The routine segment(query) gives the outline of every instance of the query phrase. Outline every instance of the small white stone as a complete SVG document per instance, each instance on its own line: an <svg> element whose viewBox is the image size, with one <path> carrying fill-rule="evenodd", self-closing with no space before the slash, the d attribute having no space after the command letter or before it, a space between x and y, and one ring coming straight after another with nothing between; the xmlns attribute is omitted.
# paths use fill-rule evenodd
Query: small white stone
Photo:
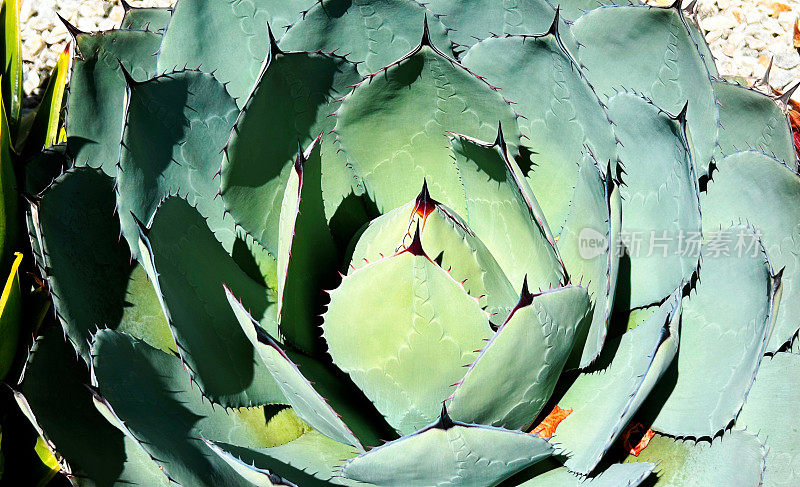
<svg viewBox="0 0 800 487"><path fill-rule="evenodd" d="M774 55L774 64L779 67L785 69L790 69L796 67L800 62L800 55L796 52L784 52Z"/></svg>
<svg viewBox="0 0 800 487"><path fill-rule="evenodd" d="M736 21L732 17L723 15L717 15L710 17L703 20L702 23L703 28L709 31L719 31L731 29L737 25Z"/></svg>

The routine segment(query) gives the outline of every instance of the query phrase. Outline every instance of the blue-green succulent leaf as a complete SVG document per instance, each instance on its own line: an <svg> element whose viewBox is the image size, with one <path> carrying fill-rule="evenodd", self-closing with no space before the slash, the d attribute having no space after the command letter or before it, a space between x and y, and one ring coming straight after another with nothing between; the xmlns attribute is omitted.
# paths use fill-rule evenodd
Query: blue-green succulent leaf
<svg viewBox="0 0 800 487"><path fill-rule="evenodd" d="M699 177L706 174L717 142L719 114L708 71L693 39L688 33L683 15L675 8L654 8L647 6L615 6L592 10L578 19L570 30L579 45L576 55L590 82L601 95L612 96L618 89L632 91L650 98L658 107L677 115L688 101L688 129L694 143L694 160Z"/></svg>
<svg viewBox="0 0 800 487"><path fill-rule="evenodd" d="M558 240L557 247L565 265L571 281L586 286L592 301L593 309L591 322L587 330L581 330L576 353L578 363L568 365L583 367L590 365L599 355L607 337L609 321L615 297L619 270L620 255L619 251L622 222L622 205L619 185L614 181L610 163L606 167L606 176L602 174L593 159L588 154L583 156L569 206L568 215Z"/></svg>
<svg viewBox="0 0 800 487"><path fill-rule="evenodd" d="M143 339L153 346L166 350L174 349L175 345L154 291L143 269L131 259L127 246L119 237L120 226L116 216L113 187L114 181L99 169L81 167L70 170L59 177L42 193L40 202L31 206L32 218L39 233L45 272L54 302L54 308L67 336L79 354L88 362L89 341L96 327L107 327L125 331Z"/></svg>
<svg viewBox="0 0 800 487"><path fill-rule="evenodd" d="M292 51L312 51L335 52L358 64L359 72L363 75L374 73L397 60L417 46L422 38L427 34L427 40L442 51L452 55L451 43L444 25L425 8L424 4L409 0L323 0L318 2L293 25L280 40L281 49Z"/></svg>
<svg viewBox="0 0 800 487"><path fill-rule="evenodd" d="M677 363L677 379L653 423L653 429L674 436L713 437L729 425L740 411L752 384L765 349L770 330L770 314L775 291L770 275L770 269L758 237L752 229L739 225L704 236L708 240L702 245L700 279L690 296L683 301L680 348Z"/></svg>
<svg viewBox="0 0 800 487"><path fill-rule="evenodd" d="M613 464L595 477L585 478L570 472L568 468L562 467L554 468L516 486L518 487L636 487L642 484L651 477L651 473L655 469L656 464L642 462L631 464Z"/></svg>
<svg viewBox="0 0 800 487"><path fill-rule="evenodd" d="M84 362L77 358L57 327L51 327L35 341L26 364L22 381L15 397L22 410L31 421L37 431L62 460L62 470L78 478L88 478L100 485L132 484L165 487L169 485L168 477L163 474L138 442L124 435L104 419L92 405L92 393L85 387L89 382L89 372Z"/></svg>
<svg viewBox="0 0 800 487"><path fill-rule="evenodd" d="M460 171L452 162L450 150L444 139L448 130L483 140L494 140L498 131L498 121L502 123L506 137L516 151L519 137L515 114L509 104L485 82L437 49L426 44L420 45L378 74L368 76L348 94L336 112L335 135L340 138L341 148L355 172L364 182L368 194L381 212L387 212L413 199L426 178L431 192L442 203L460 215L467 215L465 190L459 178Z"/></svg>
<svg viewBox="0 0 800 487"><path fill-rule="evenodd" d="M740 150L755 149L770 154L790 167L794 167L796 158L793 135L785 114L773 99L758 91L738 84L722 81L714 81L713 86L719 102L720 124L718 152L720 156L728 155Z"/></svg>
<svg viewBox="0 0 800 487"><path fill-rule="evenodd" d="M382 486L411 487L475 485L494 485L517 472L552 455L553 448L548 441L523 432L454 422L444 413L440 421L413 434L383 445L348 461L342 467L343 477Z"/></svg>
<svg viewBox="0 0 800 487"><path fill-rule="evenodd" d="M299 417L311 427L332 439L362 449L361 444L346 425L306 378L288 356L270 336L262 329L226 287L226 297L244 332L285 397L288 404L292 407Z"/></svg>
<svg viewBox="0 0 800 487"><path fill-rule="evenodd" d="M568 286L533 294L524 289L518 304L467 371L450 398L449 411L453 418L462 422L500 426L511 429L524 429L532 423L549 399L570 353L579 327L589 313L590 303L586 289L578 286Z"/></svg>
<svg viewBox="0 0 800 487"><path fill-rule="evenodd" d="M238 113L237 107L222 85L211 75L196 71L184 71L157 77L143 83L134 83L129 87L130 97L117 178L118 207L123 233L134 254L138 257L138 229L136 218L144 222L149 222L161 200L170 193L179 192L205 216L209 218L208 224L228 251L232 250L235 237L233 219L224 218L224 210L221 200L215 197L219 189L219 181L214 179L222 158L221 152Z"/></svg>
<svg viewBox="0 0 800 487"><path fill-rule="evenodd" d="M602 104L577 65L556 37L551 35L533 37L519 36L487 39L478 43L469 50L463 59L464 66L484 76L488 82L501 88L501 93L513 101L515 111L521 115L518 122L526 146L531 148L530 159L531 168L526 177L540 205L554 235L559 236L570 211L570 203L579 177L580 163L590 152L605 167L609 160L616 170L617 150L614 128Z"/></svg>
<svg viewBox="0 0 800 487"><path fill-rule="evenodd" d="M437 259L456 281L461 282L467 292L478 299L479 303L490 315L492 322L498 325L503 322L518 298L516 291L487 247L463 219L433 199L425 185L416 200L386 213L371 221L359 238L352 255L350 268L354 270L366 264L391 255L411 244L413 237L411 232L419 222L422 247Z"/></svg>
<svg viewBox="0 0 800 487"><path fill-rule="evenodd" d="M658 477L656 485L670 487L682 487L688 485L715 485L738 486L775 485L761 483L765 457L770 458L761 441L753 434L735 430L709 441L679 440L656 434L637 457L627 457L625 465L635 465L639 462L652 462L657 464L656 472Z"/></svg>
<svg viewBox="0 0 800 487"><path fill-rule="evenodd" d="M564 282L564 268L554 244L553 237L538 202L510 154L500 126L495 142L491 144L456 133L451 140L452 153L465 196L465 221L475 233L485 244L518 292L526 275L531 287L554 287Z"/></svg>
<svg viewBox="0 0 800 487"><path fill-rule="evenodd" d="M131 7L126 10L121 23L120 29L139 30L146 30L162 34L167 26L170 20L172 12L172 8L151 8Z"/></svg>
<svg viewBox="0 0 800 487"><path fill-rule="evenodd" d="M492 334L487 313L480 308L476 298L469 296L460 284L425 255L418 237L408 248L360 268L343 279L342 284L331 292L330 306L324 316L323 335L336 365L348 374L394 428L402 434L408 434L432 422L438 415L441 404L452 392L452 387L464 374L464 366L473 362L484 343Z"/></svg>
<svg viewBox="0 0 800 487"><path fill-rule="evenodd" d="M457 51L465 49L479 41L495 35L512 34L532 34L546 31L553 21L554 9L544 0L530 0L498 2L490 0L432 0L425 3L426 8L444 23Z"/></svg>
<svg viewBox="0 0 800 487"><path fill-rule="evenodd" d="M270 448L250 449L217 442L217 447L246 462L262 468L266 468L305 487L329 487L333 485L341 485L367 487L372 485L343 478L338 470L343 462L358 455L359 451L351 446L339 443L313 430L309 430L298 438L288 443Z"/></svg>
<svg viewBox="0 0 800 487"><path fill-rule="evenodd" d="M314 304L320 301L322 290L337 270L337 252L324 213L321 158L318 144L319 136L303 153L298 150L297 159L289 175L283 196L280 215L277 263L277 290L278 294L277 313L281 331L291 343L306 351L314 351L317 346L319 318L315 313L316 308Z"/></svg>
<svg viewBox="0 0 800 487"><path fill-rule="evenodd" d="M197 388L191 387L179 358L155 349L144 343L125 334L109 330L100 330L95 336L92 346L92 378L107 413L116 416L129 434L138 439L144 448L166 474L179 485L208 486L252 486L243 478L226 461L210 452L202 439L233 443L252 448L262 446L265 424L264 413L261 408L230 410L213 406Z"/></svg>
<svg viewBox="0 0 800 487"><path fill-rule="evenodd" d="M207 72L214 72L220 80L228 85L228 89L241 108L251 91L267 55L270 43L269 30L270 25L277 30L290 24L300 17L302 11L311 3L307 0L267 1L205 0L187 1L183 0L176 3L162 42L158 59L158 73L187 68L201 68Z"/></svg>
<svg viewBox="0 0 800 487"><path fill-rule="evenodd" d="M181 358L188 367L190 375L207 398L226 407L239 407L283 402L283 395L268 370L258 358L255 350L245 335L227 301L223 285L227 285L244 303L267 331L275 337L279 337L274 312L274 301L267 289L254 281L240 269L215 238L202 216L184 198L170 197L161 203L149 229L141 229L139 242L143 265L155 286L170 327L173 331Z"/></svg>
<svg viewBox="0 0 800 487"><path fill-rule="evenodd" d="M322 132L323 138L319 145L322 159L323 188L326 217L329 221L343 199L357 183L333 136L327 135L334 128L335 118L328 115L336 110L342 97L361 79L354 65L339 57L316 53L275 51L271 54L254 90L240 114L225 150L221 171L220 190L226 209L240 226L273 255L278 253L278 229L282 198L299 145L305 148Z"/></svg>
<svg viewBox="0 0 800 487"><path fill-rule="evenodd" d="M683 113L676 117L665 112L647 100L634 94L620 93L608 100L609 112L616 125L618 135L622 143L620 153L624 166L623 184L620 188L623 218L621 239L629 258L630 275L621 276L630 291L624 302L618 303L625 308L648 306L660 302L683 281L688 281L698 265L697 249L686 248L685 243L693 237L699 241L701 229L700 205L692 158L684 132Z"/></svg>
<svg viewBox="0 0 800 487"><path fill-rule="evenodd" d="M91 35L82 34L77 36L76 57L73 61L71 72L67 114L65 122L68 152L78 166L101 167L108 176L116 176L126 110L126 81L121 66L138 82L144 81L155 75L156 67L156 56L162 36L153 32L129 30L115 30Z"/></svg>
<svg viewBox="0 0 800 487"><path fill-rule="evenodd" d="M789 487L800 482L800 456L796 447L800 441L800 430L797 426L798 422L798 411L795 406L800 400L800 355L789 353L778 353L773 356L764 358L749 394L735 425L735 429L745 429L761 438L769 452L766 458L766 468L763 478L763 486Z"/></svg>
<svg viewBox="0 0 800 487"><path fill-rule="evenodd" d="M647 322L626 333L609 348L617 351L605 369L581 374L558 402L560 408L573 411L557 427L553 440L568 457L564 465L575 473L588 474L594 470L606 452L616 440L671 363L678 349L678 325L680 318L680 289L678 289ZM605 360L601 355L600 362Z"/></svg>
<svg viewBox="0 0 800 487"><path fill-rule="evenodd" d="M255 487L267 487L280 486L297 487L296 485L267 470L259 468L249 464L234 456L216 444L209 440L203 439L203 440L212 452L224 461L230 466L242 477Z"/></svg>
<svg viewBox="0 0 800 487"><path fill-rule="evenodd" d="M777 160L758 151L746 151L733 154L722 159L708 184L707 192L701 194L701 206L703 210L703 233L711 233L738 223L749 222L759 234L772 268L776 271L784 269L782 284L783 289L781 302L775 317L775 322L767 348L767 352L775 352L795 336L800 326L800 179L794 171Z"/></svg>
<svg viewBox="0 0 800 487"><path fill-rule="evenodd" d="M637 5L642 3L638 0L560 0L556 1L552 0L548 0L548 3L559 6L561 14L566 20L571 21L575 20L585 13L596 8L606 5Z"/></svg>

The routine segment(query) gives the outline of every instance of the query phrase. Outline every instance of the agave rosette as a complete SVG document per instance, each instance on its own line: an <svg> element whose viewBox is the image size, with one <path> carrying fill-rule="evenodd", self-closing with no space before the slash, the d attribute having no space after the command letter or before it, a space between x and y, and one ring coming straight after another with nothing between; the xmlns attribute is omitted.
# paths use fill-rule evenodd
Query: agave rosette
<svg viewBox="0 0 800 487"><path fill-rule="evenodd" d="M649 477L664 485L791 485L800 479L796 464L800 359L792 348L800 325L800 182L791 132L780 100L721 79L696 23L677 4L666 8L570 0L556 9L543 0L513 2L377 0L267 1L179 0L173 9L128 9L121 29L91 34L77 32L66 125L67 143L44 152L28 168L30 238L41 273L47 278L63 332L79 358L52 328L38 339L17 392L17 399L77 483L165 485L311 485L437 486L639 485Z"/></svg>

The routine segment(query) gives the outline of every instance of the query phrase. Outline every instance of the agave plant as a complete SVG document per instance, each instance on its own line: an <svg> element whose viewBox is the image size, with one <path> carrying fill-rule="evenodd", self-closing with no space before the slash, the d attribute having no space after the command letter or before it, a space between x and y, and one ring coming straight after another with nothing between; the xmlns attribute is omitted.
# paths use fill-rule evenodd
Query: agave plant
<svg viewBox="0 0 800 487"><path fill-rule="evenodd" d="M47 150L26 167L31 247L60 321L37 339L14 397L77 485L254 485L477 486L794 485L798 484L800 360L794 347L800 325L800 182L784 97L777 99L721 78L695 20L678 3L666 8L588 1L545 2L362 0L283 1L181 0L171 9L128 9L121 29L87 34L69 26L76 40L66 118L67 142Z"/></svg>

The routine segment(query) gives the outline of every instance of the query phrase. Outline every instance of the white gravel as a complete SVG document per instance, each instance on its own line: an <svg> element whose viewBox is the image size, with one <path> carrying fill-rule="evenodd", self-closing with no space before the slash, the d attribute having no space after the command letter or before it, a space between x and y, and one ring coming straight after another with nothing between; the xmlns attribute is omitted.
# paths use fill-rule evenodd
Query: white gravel
<svg viewBox="0 0 800 487"><path fill-rule="evenodd" d="M773 55L774 63L770 79L773 87L781 91L800 78L800 56L793 46L793 26L800 13L800 0L700 0L699 16L702 27L707 31L707 38L722 74L760 78ZM107 30L118 26L123 16L123 9L118 0L22 0L21 11L24 69L24 92L30 96L40 92L49 73L68 40L68 34L56 15L56 11L83 31ZM172 0L130 0L133 6L168 6ZM650 3L671 3L672 0L650 0ZM796 96L800 98L800 89Z"/></svg>

